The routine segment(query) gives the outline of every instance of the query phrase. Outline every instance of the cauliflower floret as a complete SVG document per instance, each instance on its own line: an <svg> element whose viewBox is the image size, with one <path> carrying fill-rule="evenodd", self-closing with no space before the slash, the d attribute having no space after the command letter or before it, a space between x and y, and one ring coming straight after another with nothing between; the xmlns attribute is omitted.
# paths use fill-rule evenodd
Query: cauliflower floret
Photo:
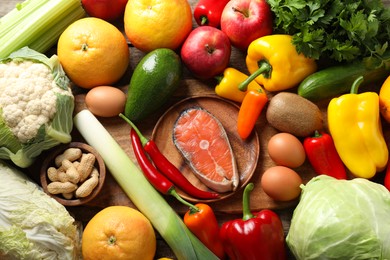
<svg viewBox="0 0 390 260"><path fill-rule="evenodd" d="M43 125L51 121L55 115L56 111L57 93L68 95L72 94L56 86L51 70L44 64L25 60L24 62L16 62L12 61L6 64L0 64L0 106L3 111L2 117L15 136L23 143L25 143L36 136L39 128Z"/></svg>

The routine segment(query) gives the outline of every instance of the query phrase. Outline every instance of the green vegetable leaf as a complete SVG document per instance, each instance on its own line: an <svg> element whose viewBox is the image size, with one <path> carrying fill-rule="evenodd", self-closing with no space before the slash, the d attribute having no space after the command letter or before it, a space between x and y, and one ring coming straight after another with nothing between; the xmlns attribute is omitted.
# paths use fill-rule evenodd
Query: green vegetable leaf
<svg viewBox="0 0 390 260"><path fill-rule="evenodd" d="M286 241L290 249L297 259L313 260L318 259L390 259L389 235L390 229L390 194L384 186L362 178L356 178L352 180L338 180L326 175L320 175L310 180L307 184L302 186L302 192L299 203L294 211Z"/></svg>
<svg viewBox="0 0 390 260"><path fill-rule="evenodd" d="M293 35L293 43L296 47L298 52L315 59L329 58L339 62L368 58L377 59L384 65L384 59L383 55L388 48L386 43L390 37L390 10L383 5L382 1L378 0L361 0L355 1L349 0L345 1L325 0L296 1L292 0L267 0L275 16L274 23L274 32Z"/></svg>

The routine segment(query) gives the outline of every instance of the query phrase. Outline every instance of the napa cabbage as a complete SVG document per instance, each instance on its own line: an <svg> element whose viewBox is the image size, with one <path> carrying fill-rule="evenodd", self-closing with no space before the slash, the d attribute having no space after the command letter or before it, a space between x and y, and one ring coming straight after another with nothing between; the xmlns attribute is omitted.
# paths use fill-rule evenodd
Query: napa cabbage
<svg viewBox="0 0 390 260"><path fill-rule="evenodd" d="M27 177L24 173L1 160L0 162L0 259L14 259L21 260L25 259L66 260L77 259L80 254L80 232L74 218L70 216L66 208L41 190L43 189Z"/></svg>
<svg viewBox="0 0 390 260"><path fill-rule="evenodd" d="M286 238L287 245L298 260L303 259L307 260L316 259L346 259L350 260L365 259L390 259L390 193L384 186L366 179L358 178L351 180L338 180L325 175L321 175L314 178L302 187L302 192L300 200L293 214L289 231Z"/></svg>

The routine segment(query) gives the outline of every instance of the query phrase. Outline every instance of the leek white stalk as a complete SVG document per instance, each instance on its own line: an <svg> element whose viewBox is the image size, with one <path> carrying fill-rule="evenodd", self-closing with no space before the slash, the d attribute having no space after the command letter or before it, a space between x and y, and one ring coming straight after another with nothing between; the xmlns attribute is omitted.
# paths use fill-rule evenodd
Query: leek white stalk
<svg viewBox="0 0 390 260"><path fill-rule="evenodd" d="M4 16L0 18L0 58L5 58L11 53L21 48L26 46L39 52L45 52L54 46L62 32L72 23L87 15L81 4L81 0L27 0L15 6L16 7Z"/></svg>
<svg viewBox="0 0 390 260"><path fill-rule="evenodd" d="M210 260L218 258L192 234L179 216L160 194L151 185L144 176L142 172L110 134L92 113L88 110L83 110L74 116L74 124L84 139L100 153L108 169L117 182L135 205L151 222L155 228L171 248L178 258L187 260L204 259Z"/></svg>

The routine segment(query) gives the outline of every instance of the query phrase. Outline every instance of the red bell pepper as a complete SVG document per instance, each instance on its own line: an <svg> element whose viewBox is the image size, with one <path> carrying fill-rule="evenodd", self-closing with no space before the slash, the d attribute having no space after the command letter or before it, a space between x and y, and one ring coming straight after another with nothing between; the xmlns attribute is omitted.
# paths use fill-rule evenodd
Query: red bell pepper
<svg viewBox="0 0 390 260"><path fill-rule="evenodd" d="M194 207L190 208L184 215L184 223L198 239L220 259L225 259L225 252L221 240L219 236L219 225L217 221L216 217L212 209L209 205L202 203L197 203Z"/></svg>
<svg viewBox="0 0 390 260"><path fill-rule="evenodd" d="M314 169L318 174L325 174L333 177L337 179L347 179L347 175L345 167L335 147L334 142L331 136L325 132L321 132L315 131L314 136L306 137L303 143L305 151L310 163Z"/></svg>
<svg viewBox="0 0 390 260"><path fill-rule="evenodd" d="M220 236L226 252L230 260L244 259L247 260L281 260L286 259L286 255L284 233L282 223L278 215L274 212L268 209L264 209L257 213L251 213L249 205L249 193L253 190L254 186L253 183L249 183L244 189L243 200L243 218L229 221L222 224L220 231Z"/></svg>
<svg viewBox="0 0 390 260"><path fill-rule="evenodd" d="M194 18L197 24L200 26L206 25L218 28L220 27L220 22L222 13L224 8L229 1L230 0L199 0L197 4L194 9Z"/></svg>

